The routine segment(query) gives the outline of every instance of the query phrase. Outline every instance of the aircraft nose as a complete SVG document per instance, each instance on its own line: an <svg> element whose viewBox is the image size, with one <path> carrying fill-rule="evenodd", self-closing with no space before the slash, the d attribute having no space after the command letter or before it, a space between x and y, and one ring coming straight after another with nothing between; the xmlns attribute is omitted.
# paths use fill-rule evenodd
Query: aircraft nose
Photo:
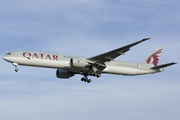
<svg viewBox="0 0 180 120"><path fill-rule="evenodd" d="M5 56L4 54L3 59L6 60L6 55Z"/></svg>
<svg viewBox="0 0 180 120"><path fill-rule="evenodd" d="M6 54L5 56L4 54L3 59L7 61L8 60L8 56Z"/></svg>

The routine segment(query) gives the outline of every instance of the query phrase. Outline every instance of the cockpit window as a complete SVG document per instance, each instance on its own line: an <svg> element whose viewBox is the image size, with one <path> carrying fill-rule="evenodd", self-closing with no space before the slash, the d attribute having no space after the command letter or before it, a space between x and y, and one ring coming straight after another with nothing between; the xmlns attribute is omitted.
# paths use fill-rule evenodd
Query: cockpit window
<svg viewBox="0 0 180 120"><path fill-rule="evenodd" d="M11 53L7 53L6 55L11 55Z"/></svg>

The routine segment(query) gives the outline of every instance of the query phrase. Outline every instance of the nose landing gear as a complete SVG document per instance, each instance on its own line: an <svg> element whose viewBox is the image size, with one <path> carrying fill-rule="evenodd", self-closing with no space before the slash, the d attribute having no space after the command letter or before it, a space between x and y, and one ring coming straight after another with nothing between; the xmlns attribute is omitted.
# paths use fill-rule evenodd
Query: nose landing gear
<svg viewBox="0 0 180 120"><path fill-rule="evenodd" d="M15 72L18 72L19 69L17 68L16 67Z"/></svg>
<svg viewBox="0 0 180 120"><path fill-rule="evenodd" d="M13 66L15 66L15 72L18 72L19 68L18 70L18 63L13 63Z"/></svg>

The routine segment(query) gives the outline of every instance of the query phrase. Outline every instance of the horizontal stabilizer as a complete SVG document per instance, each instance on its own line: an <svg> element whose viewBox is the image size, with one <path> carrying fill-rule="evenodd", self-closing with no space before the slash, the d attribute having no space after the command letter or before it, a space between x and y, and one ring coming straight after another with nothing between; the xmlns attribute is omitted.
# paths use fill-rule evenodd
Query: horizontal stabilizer
<svg viewBox="0 0 180 120"><path fill-rule="evenodd" d="M171 63L165 64L154 67L150 68L153 69L158 69L167 67L178 63L173 62Z"/></svg>

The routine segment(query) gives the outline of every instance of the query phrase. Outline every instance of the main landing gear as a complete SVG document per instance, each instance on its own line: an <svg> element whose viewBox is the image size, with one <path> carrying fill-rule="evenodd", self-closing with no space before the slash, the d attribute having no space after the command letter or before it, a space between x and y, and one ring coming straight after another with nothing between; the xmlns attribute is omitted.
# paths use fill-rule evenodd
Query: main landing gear
<svg viewBox="0 0 180 120"><path fill-rule="evenodd" d="M102 75L99 73L86 73L88 74L83 74L84 76L85 77L81 78L81 82L82 81L89 83L91 82L91 79L88 79L87 75L88 76L93 76L98 78Z"/></svg>
<svg viewBox="0 0 180 120"><path fill-rule="evenodd" d="M99 73L91 73L88 75L93 76L98 78L102 75Z"/></svg>
<svg viewBox="0 0 180 120"><path fill-rule="evenodd" d="M18 70L18 64L17 63L13 63L13 66L15 66L15 72L18 72L19 68Z"/></svg>
<svg viewBox="0 0 180 120"><path fill-rule="evenodd" d="M91 79L86 78L88 77L84 77L80 79L82 80L80 81L83 81L89 83L91 82Z"/></svg>

